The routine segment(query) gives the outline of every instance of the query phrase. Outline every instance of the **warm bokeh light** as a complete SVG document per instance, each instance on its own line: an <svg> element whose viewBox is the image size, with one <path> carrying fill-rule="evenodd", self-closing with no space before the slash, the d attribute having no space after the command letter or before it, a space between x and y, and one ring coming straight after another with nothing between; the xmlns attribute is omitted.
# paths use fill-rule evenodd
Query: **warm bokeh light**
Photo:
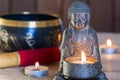
<svg viewBox="0 0 120 80"><path fill-rule="evenodd" d="M107 41L107 46L111 46L112 44L112 42L109 38Z"/></svg>
<svg viewBox="0 0 120 80"><path fill-rule="evenodd" d="M39 67L39 62L36 62L35 65L35 69L38 69Z"/></svg>
<svg viewBox="0 0 120 80"><path fill-rule="evenodd" d="M83 50L81 53L81 59L82 63L86 63L86 56Z"/></svg>
<svg viewBox="0 0 120 80"><path fill-rule="evenodd" d="M61 40L61 33L59 33L58 36L58 41L60 44Z"/></svg>

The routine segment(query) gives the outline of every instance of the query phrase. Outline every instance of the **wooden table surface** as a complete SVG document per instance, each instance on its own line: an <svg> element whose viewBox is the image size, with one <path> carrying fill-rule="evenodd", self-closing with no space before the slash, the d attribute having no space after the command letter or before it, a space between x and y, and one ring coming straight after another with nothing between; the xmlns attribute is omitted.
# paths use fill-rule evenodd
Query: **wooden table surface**
<svg viewBox="0 0 120 80"><path fill-rule="evenodd" d="M52 80L54 76L58 69L59 63L52 63L54 64L45 65L49 67L49 75L50 76L41 78L31 77L24 75L24 67L16 67L8 68L0 69L0 80ZM106 74L106 76L107 76L109 80L120 80L120 54L115 54L111 55L107 54L102 54L101 57L102 61L101 59L102 62L103 70Z"/></svg>
<svg viewBox="0 0 120 80"><path fill-rule="evenodd" d="M0 69L0 80L52 80L54 76L58 69L59 63L52 63L54 64L45 65L49 67L49 75L48 77L40 78L25 76L24 73L24 67L16 67L8 68ZM102 54L101 52L101 60L103 68L102 69L105 73L109 80L120 80L120 53L116 54L108 55L110 54ZM109 34L100 34L102 33L98 34L99 44L100 42L100 44L104 42L103 40L107 39L108 38L112 38L115 43L116 41L116 43L119 47L119 51L120 49L120 41L119 43L120 38L120 34L111 34L113 33Z"/></svg>

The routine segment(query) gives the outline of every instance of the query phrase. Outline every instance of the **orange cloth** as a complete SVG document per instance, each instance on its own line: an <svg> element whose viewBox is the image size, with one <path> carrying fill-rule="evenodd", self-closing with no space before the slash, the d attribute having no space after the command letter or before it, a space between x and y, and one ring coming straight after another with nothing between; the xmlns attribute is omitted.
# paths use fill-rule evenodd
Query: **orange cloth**
<svg viewBox="0 0 120 80"><path fill-rule="evenodd" d="M18 66L20 63L20 58L18 52L14 52L10 53L1 53L0 56L0 68L10 67L14 66Z"/></svg>

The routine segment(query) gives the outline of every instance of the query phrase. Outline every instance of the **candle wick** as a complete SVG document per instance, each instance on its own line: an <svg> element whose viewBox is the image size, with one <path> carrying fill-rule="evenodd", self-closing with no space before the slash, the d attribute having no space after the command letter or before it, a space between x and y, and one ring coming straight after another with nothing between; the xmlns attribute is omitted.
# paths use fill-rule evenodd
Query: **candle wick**
<svg viewBox="0 0 120 80"><path fill-rule="evenodd" d="M86 61L82 62L84 64L87 62L84 62Z"/></svg>
<svg viewBox="0 0 120 80"><path fill-rule="evenodd" d="M36 71L37 70L40 68L36 67Z"/></svg>
<svg viewBox="0 0 120 80"><path fill-rule="evenodd" d="M40 70L38 67L35 67L34 71L35 69L35 71Z"/></svg>

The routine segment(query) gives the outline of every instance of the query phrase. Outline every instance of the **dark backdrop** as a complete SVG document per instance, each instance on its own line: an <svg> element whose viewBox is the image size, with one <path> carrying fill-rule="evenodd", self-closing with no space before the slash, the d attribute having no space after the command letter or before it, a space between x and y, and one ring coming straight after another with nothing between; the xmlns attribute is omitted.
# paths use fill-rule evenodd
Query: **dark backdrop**
<svg viewBox="0 0 120 80"><path fill-rule="evenodd" d="M46 13L53 13L59 15L62 19L65 27L68 27L67 12L67 10L69 6L74 0L48 0L50 1L46 0L0 0L0 14L13 13L27 11L33 12ZM91 9L91 26L92 24L93 28L95 28L97 32L120 32L120 0L86 0L86 2L87 2Z"/></svg>

